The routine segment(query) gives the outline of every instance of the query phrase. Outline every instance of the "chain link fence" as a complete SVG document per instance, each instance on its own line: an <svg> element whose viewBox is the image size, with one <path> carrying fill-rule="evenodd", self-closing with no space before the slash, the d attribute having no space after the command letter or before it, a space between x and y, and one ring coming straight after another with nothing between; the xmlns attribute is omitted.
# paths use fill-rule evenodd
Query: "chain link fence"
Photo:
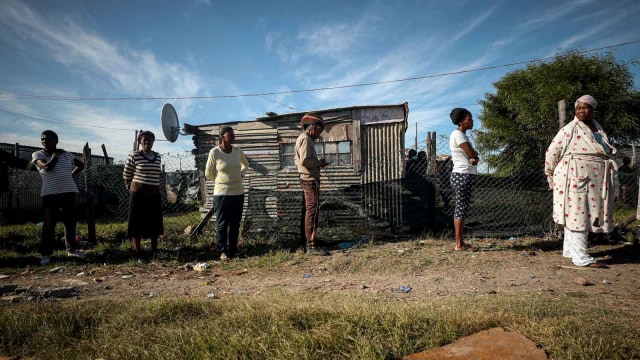
<svg viewBox="0 0 640 360"><path fill-rule="evenodd" d="M455 195L449 183L451 167L448 136L440 136L430 151L425 144L419 144L417 151L425 151L428 157L409 162L406 176L399 179L387 179L376 183L362 184L358 174L349 174L350 165L336 161L322 171L319 238L328 243L359 241L380 234L384 239L402 234L451 234ZM529 175L497 177L481 166L465 226L471 236L504 237L527 235L541 236L555 229L551 218L552 197L541 169L533 169ZM245 209L243 218L241 244L268 244L280 247L290 247L299 240L302 196L295 167L278 164L265 169L257 159L260 154L247 154L251 166L245 180ZM198 225L211 208L213 184L203 178L206 155L195 156L187 152L162 154L163 174L161 188L165 221L165 240L187 245L196 241L214 242L215 215ZM76 178L80 192L78 197L79 231L81 236L87 236L87 204L91 208L98 224L127 224L129 193L122 178L123 165L88 165ZM25 224L39 237L41 226L40 177L38 173L9 168L9 188L0 193L0 220L2 225ZM620 173L621 191L619 202L635 207L638 197L638 182L637 173ZM99 229L96 235L97 242L113 239L113 234L100 233ZM118 241L127 241L125 232L120 231ZM403 159L406 154L396 154Z"/></svg>

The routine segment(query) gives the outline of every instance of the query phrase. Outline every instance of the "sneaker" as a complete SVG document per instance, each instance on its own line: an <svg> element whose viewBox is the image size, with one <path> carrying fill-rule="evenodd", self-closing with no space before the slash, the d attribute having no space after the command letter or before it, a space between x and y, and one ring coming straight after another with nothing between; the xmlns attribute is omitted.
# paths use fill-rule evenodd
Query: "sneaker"
<svg viewBox="0 0 640 360"><path fill-rule="evenodd" d="M48 256L43 256L41 259L40 264L43 265L48 265L51 261L50 257Z"/></svg>
<svg viewBox="0 0 640 360"><path fill-rule="evenodd" d="M330 252L318 247L311 247L307 250L307 254L313 255L324 256L329 256L330 254Z"/></svg>
<svg viewBox="0 0 640 360"><path fill-rule="evenodd" d="M84 258L86 257L85 253L79 250L69 250L67 254L69 257L73 257Z"/></svg>
<svg viewBox="0 0 640 360"><path fill-rule="evenodd" d="M229 260L229 256L224 252L223 251L220 255L220 259L221 261L225 261Z"/></svg>

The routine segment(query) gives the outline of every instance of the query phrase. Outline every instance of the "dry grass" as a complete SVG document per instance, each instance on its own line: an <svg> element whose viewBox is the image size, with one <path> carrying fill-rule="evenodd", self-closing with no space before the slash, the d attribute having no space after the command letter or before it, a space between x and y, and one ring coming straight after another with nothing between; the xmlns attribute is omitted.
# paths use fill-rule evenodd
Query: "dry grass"
<svg viewBox="0 0 640 360"><path fill-rule="evenodd" d="M639 329L636 325L640 319L640 315L606 310L572 297L534 296L498 296L478 298L448 298L431 302L391 301L375 297L331 294L303 293L293 296L278 292L274 292L258 297L233 297L216 300L129 300L111 301L99 300L28 304L3 304L0 319L0 340L2 355L18 355L52 359L86 358L173 359L396 359L415 352L444 345L464 336L497 326L520 332L540 344L556 359L619 359L640 357Z"/></svg>

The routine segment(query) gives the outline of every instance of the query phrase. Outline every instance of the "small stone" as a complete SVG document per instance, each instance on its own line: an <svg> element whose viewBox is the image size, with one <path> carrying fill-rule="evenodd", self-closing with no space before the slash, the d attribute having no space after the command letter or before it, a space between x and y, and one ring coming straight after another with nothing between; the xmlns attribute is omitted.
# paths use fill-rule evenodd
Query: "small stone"
<svg viewBox="0 0 640 360"><path fill-rule="evenodd" d="M586 279L582 277L577 277L574 279L574 283L575 283L582 286L587 286L594 285L593 283Z"/></svg>

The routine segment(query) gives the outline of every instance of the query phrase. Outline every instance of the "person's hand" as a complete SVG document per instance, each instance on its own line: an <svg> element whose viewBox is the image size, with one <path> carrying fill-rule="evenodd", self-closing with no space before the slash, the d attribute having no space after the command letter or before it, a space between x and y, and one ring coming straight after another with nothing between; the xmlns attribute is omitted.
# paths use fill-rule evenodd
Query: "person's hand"
<svg viewBox="0 0 640 360"><path fill-rule="evenodd" d="M329 163L323 158L321 159L320 160L320 167L322 168L326 167Z"/></svg>
<svg viewBox="0 0 640 360"><path fill-rule="evenodd" d="M477 165L479 161L478 157L473 157L469 159L470 164L473 165Z"/></svg>

